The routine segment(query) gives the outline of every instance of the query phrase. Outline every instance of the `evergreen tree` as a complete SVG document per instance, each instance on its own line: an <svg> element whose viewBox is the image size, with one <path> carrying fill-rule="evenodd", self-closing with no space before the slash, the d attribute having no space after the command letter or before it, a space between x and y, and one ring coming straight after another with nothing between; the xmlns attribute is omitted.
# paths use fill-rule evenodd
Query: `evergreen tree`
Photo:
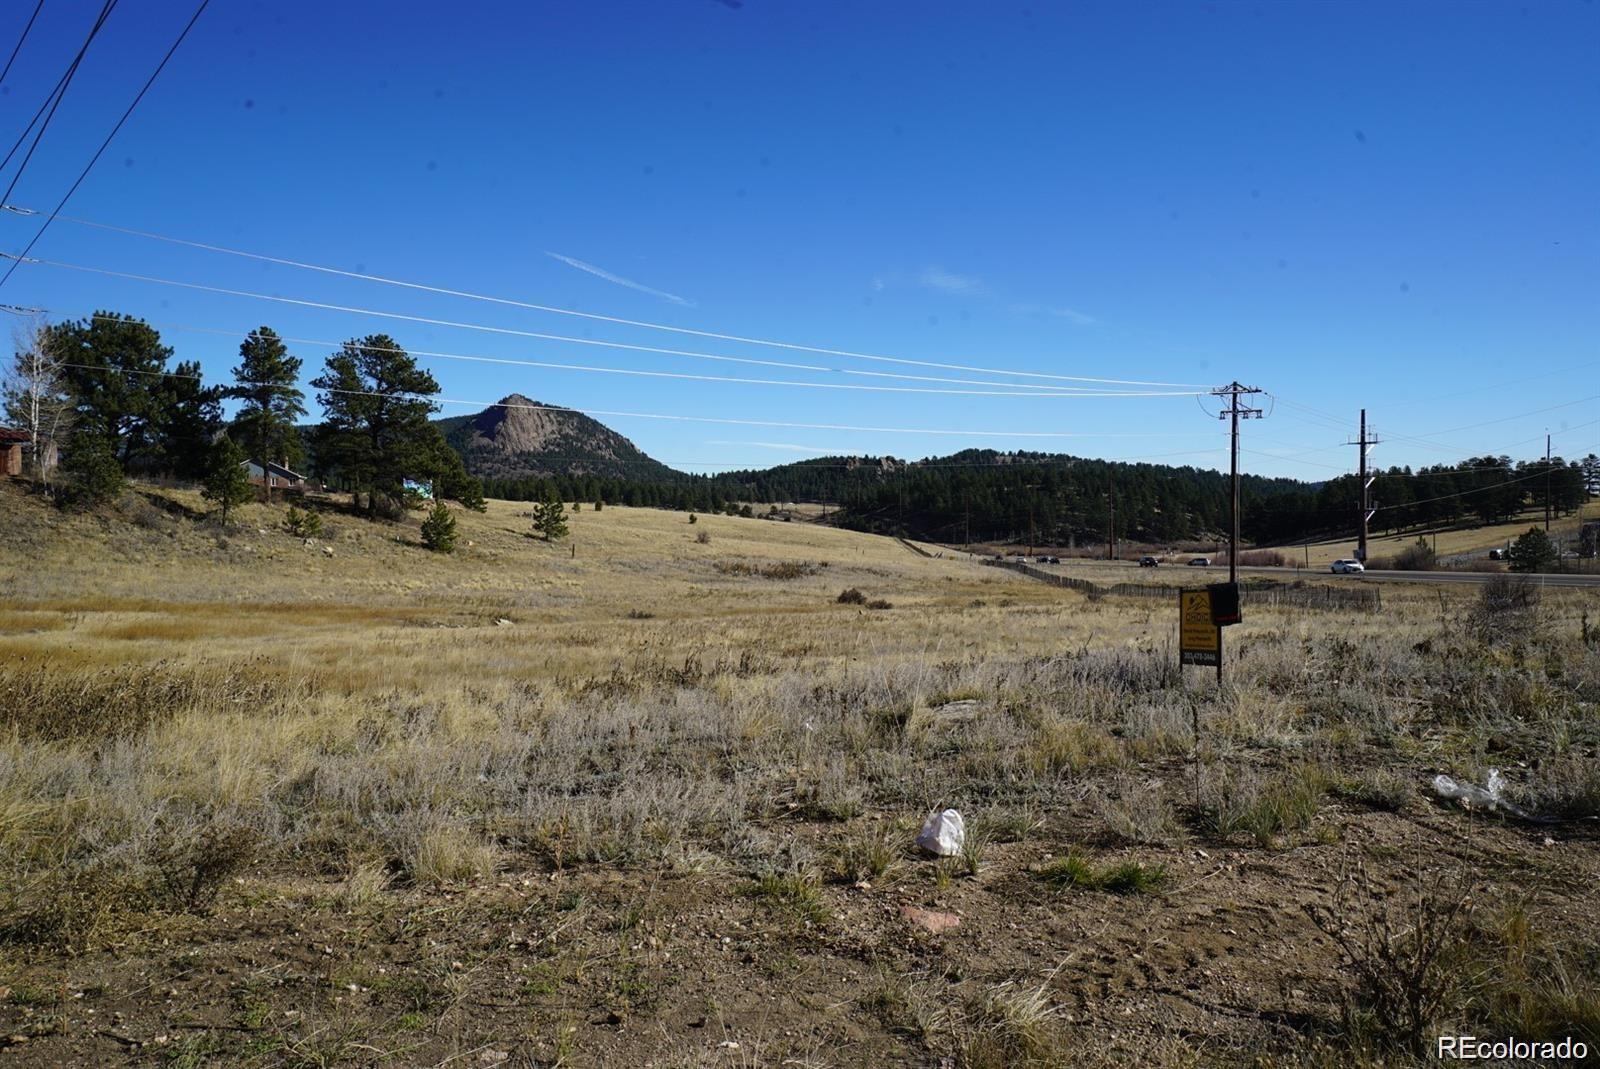
<svg viewBox="0 0 1600 1069"><path fill-rule="evenodd" d="M533 525L545 541L555 541L567 536L568 528L564 505L560 499L552 497L535 506Z"/></svg>
<svg viewBox="0 0 1600 1069"><path fill-rule="evenodd" d="M238 365L231 370L236 383L226 391L226 396L240 400L241 405L234 422L234 431L248 449L250 457L264 470L268 461L288 464L298 461L300 446L296 422L305 415L304 394L297 386L303 361L290 355L281 339L270 327L263 326L251 332L240 346ZM271 500L271 490L269 486L263 488L267 500Z"/></svg>
<svg viewBox="0 0 1600 1069"><path fill-rule="evenodd" d="M1547 534L1539 527L1530 527L1528 531L1517 539L1510 548L1508 557L1512 571L1533 573L1547 570L1558 561L1559 556L1555 546Z"/></svg>
<svg viewBox="0 0 1600 1069"><path fill-rule="evenodd" d="M224 434L211 446L207 460L202 497L217 504L220 509L221 521L225 526L233 508L250 500L254 492L247 464L249 459L244 450Z"/></svg>
<svg viewBox="0 0 1600 1069"><path fill-rule="evenodd" d="M441 501L436 501L421 526L421 535L424 545L433 551L447 553L453 552L456 540L456 521L447 506Z"/></svg>
<svg viewBox="0 0 1600 1069"><path fill-rule="evenodd" d="M69 442L64 466L72 481L73 498L86 505L101 504L119 497L124 485L122 469L109 442L100 436L80 431L73 435Z"/></svg>
<svg viewBox="0 0 1600 1069"><path fill-rule="evenodd" d="M436 381L387 335L378 334L346 342L338 352L328 358L323 374L311 382L328 417L317 436L318 463L344 480L357 496L366 493L368 515L377 514L381 500L391 512L402 498L403 479L436 473L441 462L438 431L427 420L437 407L426 399L439 391Z"/></svg>
<svg viewBox="0 0 1600 1069"><path fill-rule="evenodd" d="M185 361L177 364L171 374L162 378L150 391L152 447L142 462L147 466L187 479L201 479L207 476L211 450L222 424L220 404L221 390L203 386L199 362Z"/></svg>
<svg viewBox="0 0 1600 1069"><path fill-rule="evenodd" d="M596 512L602 511L604 507L604 499L600 497L596 497L594 500L593 509Z"/></svg>
<svg viewBox="0 0 1600 1069"><path fill-rule="evenodd" d="M80 432L100 440L125 467L148 458L157 451L159 416L153 394L159 391L172 349L162 344L158 332L140 319L108 312L100 312L83 320L53 325L45 329L46 346L63 361L63 377L76 402L74 420Z"/></svg>

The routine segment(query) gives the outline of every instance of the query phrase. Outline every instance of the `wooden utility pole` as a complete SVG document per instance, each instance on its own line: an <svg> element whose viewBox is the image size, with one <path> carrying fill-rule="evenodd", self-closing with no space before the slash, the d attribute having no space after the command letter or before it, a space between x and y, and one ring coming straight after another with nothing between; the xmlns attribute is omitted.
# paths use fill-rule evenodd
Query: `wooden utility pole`
<svg viewBox="0 0 1600 1069"><path fill-rule="evenodd" d="M1240 533L1239 422L1241 418L1260 418L1263 413L1261 409L1242 404L1240 398L1245 395L1251 395L1263 392L1260 388L1243 386L1237 380L1228 386L1211 390L1213 395L1228 398L1229 405L1218 414L1220 419L1231 419L1231 518L1229 583L1237 582L1237 567Z"/></svg>
<svg viewBox="0 0 1600 1069"><path fill-rule="evenodd" d="M1545 474L1544 511L1544 529L1547 537L1549 533L1551 518L1551 435L1547 433L1547 442Z"/></svg>
<svg viewBox="0 0 1600 1069"><path fill-rule="evenodd" d="M1370 496L1370 488L1375 479L1368 471L1368 456L1371 446L1378 444L1378 439L1369 436L1366 419L1366 409L1360 411L1360 433L1357 442L1349 443L1359 446L1359 480L1360 484L1359 527L1357 557L1364 565L1367 559L1369 530L1369 522L1375 511L1372 506Z"/></svg>

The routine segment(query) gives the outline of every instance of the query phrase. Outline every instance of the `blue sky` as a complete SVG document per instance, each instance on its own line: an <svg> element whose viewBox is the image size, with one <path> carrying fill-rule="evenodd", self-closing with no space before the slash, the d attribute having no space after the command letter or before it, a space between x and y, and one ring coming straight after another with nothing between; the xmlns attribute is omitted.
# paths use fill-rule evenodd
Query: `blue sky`
<svg viewBox="0 0 1600 1069"><path fill-rule="evenodd" d="M67 209L69 215L313 263L635 320L856 352L1001 370L1203 384L1239 379L1269 389L1268 418L1247 425L1245 470L1320 479L1354 467L1354 418L1364 404L1381 439L1373 461L1414 465L1458 459L1476 450L1538 455L1547 428L1564 456L1600 450L1600 75L1600 3L1191 3L999 4L642 0L629 3L385 5L216 0ZM872 392L624 376L424 357L449 398L484 402L514 391L583 410L747 420L751 425L599 415L655 457L691 469L769 465L825 451L925 456L977 445L1225 466L1221 426L1195 397L993 396ZM997 387L880 379L641 353L325 311L27 264L0 291L0 300L72 319L103 307L145 316L213 378L227 375L243 333L258 323L315 342L385 330L413 350L689 374L982 391ZM33 255L87 266L486 326L820 366L1024 384L1042 380L884 364L608 324L269 265L57 222ZM11 200L36 209L54 205L193 10L188 0L120 0ZM0 94L0 137L8 147L80 43L99 4L51 0ZM20 251L38 220L0 215L0 249ZM0 12L2 60L33 7L19 1ZM769 426L776 422L970 433L911 434ZM295 343L313 375L328 348Z"/></svg>

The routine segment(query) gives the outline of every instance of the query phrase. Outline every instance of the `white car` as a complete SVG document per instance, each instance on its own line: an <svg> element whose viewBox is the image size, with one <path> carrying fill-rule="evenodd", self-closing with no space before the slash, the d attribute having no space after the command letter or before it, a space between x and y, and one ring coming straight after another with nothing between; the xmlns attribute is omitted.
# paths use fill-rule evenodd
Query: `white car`
<svg viewBox="0 0 1600 1069"><path fill-rule="evenodd" d="M1335 560L1331 566L1331 572L1335 574L1345 574L1362 573L1365 569L1361 561L1352 558Z"/></svg>

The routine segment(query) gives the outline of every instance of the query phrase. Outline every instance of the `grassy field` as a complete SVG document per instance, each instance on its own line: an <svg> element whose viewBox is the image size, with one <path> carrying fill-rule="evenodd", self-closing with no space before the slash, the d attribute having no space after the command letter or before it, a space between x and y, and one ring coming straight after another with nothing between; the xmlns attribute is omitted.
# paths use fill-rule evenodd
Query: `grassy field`
<svg viewBox="0 0 1600 1069"><path fill-rule="evenodd" d="M100 515L62 513L13 485L0 487L7 553L0 560L0 1055L13 1065L1165 1065L1411 1064L1430 1029L1600 1038L1600 654L1584 629L1600 629L1592 593L1550 590L1535 604L1483 602L1476 590L1386 589L1381 614L1259 607L1228 634L1229 685L1219 693L1208 670L1175 668L1173 608L1164 600L1083 596L929 548L812 525L615 508L573 516L569 542L533 539L523 505L461 515L460 552L440 557L418 545L417 522L371 523L328 509L324 536L308 543L282 530L283 508L251 505L227 532L201 517L196 495L139 489ZM1442 804L1425 787L1436 772L1481 783L1491 765L1505 769L1514 800L1551 824ZM961 809L970 834L961 856L930 860L911 849L922 817L942 805Z"/></svg>
<svg viewBox="0 0 1600 1069"><path fill-rule="evenodd" d="M1441 558L1463 555L1486 559L1490 549L1507 547L1532 526L1543 527L1543 511L1532 510L1507 523L1428 532L1427 537ZM1356 540L1353 534L1347 538L1312 544L1308 547L1298 545L1279 547L1291 563L1304 564L1308 557L1312 568L1326 569L1334 559L1352 556ZM1600 519L1600 499L1583 506L1578 515L1551 520L1551 537L1566 541L1576 540L1581 522ZM1404 534L1369 538L1369 556L1373 558L1392 557L1416 542L1418 531Z"/></svg>

